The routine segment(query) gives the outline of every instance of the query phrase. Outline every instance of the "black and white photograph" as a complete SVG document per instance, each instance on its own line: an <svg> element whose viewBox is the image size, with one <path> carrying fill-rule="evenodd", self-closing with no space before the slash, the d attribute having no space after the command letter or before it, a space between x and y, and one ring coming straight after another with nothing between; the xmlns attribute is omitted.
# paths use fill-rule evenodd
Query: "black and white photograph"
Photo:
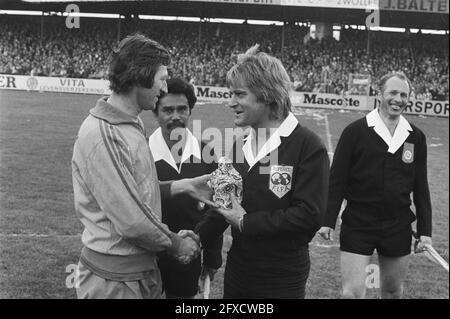
<svg viewBox="0 0 450 319"><path fill-rule="evenodd" d="M276 300L323 299L449 299L449 0L0 0L0 299L157 299L160 313L177 317L281 316L287 310Z"/></svg>

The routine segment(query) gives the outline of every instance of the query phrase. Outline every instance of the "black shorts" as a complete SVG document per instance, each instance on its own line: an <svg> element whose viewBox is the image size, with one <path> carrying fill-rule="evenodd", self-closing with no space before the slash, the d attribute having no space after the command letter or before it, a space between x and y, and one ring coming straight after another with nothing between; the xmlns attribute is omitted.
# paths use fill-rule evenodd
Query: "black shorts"
<svg viewBox="0 0 450 319"><path fill-rule="evenodd" d="M411 224L387 224L385 225L381 224L375 227L359 227L343 223L341 226L340 235L340 250L361 255L371 256L376 248L378 254L387 257L400 257L408 255L411 253L412 240L412 231Z"/></svg>
<svg viewBox="0 0 450 319"><path fill-rule="evenodd" d="M310 259L308 246L303 247L290 253L282 258L273 259L262 256L254 256L244 255L231 249L228 254L224 277L224 299L305 299L305 289L310 269Z"/></svg>
<svg viewBox="0 0 450 319"><path fill-rule="evenodd" d="M199 257L187 264L182 264L170 256L165 253L161 253L159 256L158 265L160 269L164 292L174 296L187 298L196 295L198 291L198 281L201 271L201 258Z"/></svg>

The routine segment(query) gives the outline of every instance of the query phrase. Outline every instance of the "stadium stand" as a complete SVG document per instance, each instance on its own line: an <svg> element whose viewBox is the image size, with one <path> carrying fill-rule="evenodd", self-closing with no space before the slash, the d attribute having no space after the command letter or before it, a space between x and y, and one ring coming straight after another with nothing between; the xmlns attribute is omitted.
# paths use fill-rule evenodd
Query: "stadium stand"
<svg viewBox="0 0 450 319"><path fill-rule="evenodd" d="M171 69L172 75L182 77L198 85L225 86L225 74L232 64L234 56L256 43L260 43L261 49L280 58L286 66L297 91L346 94L358 93L348 89L348 78L350 73L365 74L377 77L390 71L404 71L412 80L417 99L449 100L448 36L402 33L371 32L371 49L367 52L367 30L341 29L340 41L330 38L320 41L309 38L308 28L289 24L285 29L284 46L281 50L280 27L208 23L195 23L176 21L124 20L121 26L121 36L137 31L141 31L170 48L173 58ZM0 74L35 75L86 78L105 78L107 73L107 60L111 49L117 42L117 20L83 18L81 29L66 29L62 17L46 17L42 35L39 17L10 16L1 15L0 27L3 31L0 35ZM369 90L372 95L378 91L374 84Z"/></svg>

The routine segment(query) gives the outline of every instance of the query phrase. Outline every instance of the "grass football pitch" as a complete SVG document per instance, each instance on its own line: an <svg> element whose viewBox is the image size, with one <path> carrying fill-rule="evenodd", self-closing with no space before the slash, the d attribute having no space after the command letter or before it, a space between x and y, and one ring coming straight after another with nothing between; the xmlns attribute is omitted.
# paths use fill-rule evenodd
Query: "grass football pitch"
<svg viewBox="0 0 450 319"><path fill-rule="evenodd" d="M74 211L71 172L72 149L79 126L99 96L50 93L36 93L0 90L0 298L76 298L75 290L70 285L71 264L77 264L81 247L80 235L82 227ZM407 116L410 121L422 129L427 136L428 148L428 172L433 208L433 245L448 262L449 232L448 200L449 195L449 120L445 118ZM324 242L316 236L310 245L311 259L311 271L307 286L307 298L339 298L340 285L338 235L339 226L333 242ZM421 254L412 256L405 288L404 298L449 298L449 276L447 272ZM299 123L312 129L322 138L331 155L343 128L351 122L366 114L357 112L324 110L298 110ZM223 131L227 127L233 127L231 113L226 106L218 104L198 104L193 111L191 119L201 119L202 129L217 127ZM376 265L368 269L368 297L376 298L378 290L375 278L377 270ZM223 265L212 284L211 298L222 298ZM148 133L157 127L150 112L142 114ZM224 260L232 238L226 233L223 252ZM374 255L373 264L378 263Z"/></svg>

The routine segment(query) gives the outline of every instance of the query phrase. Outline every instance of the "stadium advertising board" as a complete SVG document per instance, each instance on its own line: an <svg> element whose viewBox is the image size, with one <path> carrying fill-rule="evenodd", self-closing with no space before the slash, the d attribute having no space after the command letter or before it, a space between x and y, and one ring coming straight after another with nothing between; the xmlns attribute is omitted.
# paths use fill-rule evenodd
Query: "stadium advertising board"
<svg viewBox="0 0 450 319"><path fill-rule="evenodd" d="M243 4L266 5L291 6L344 9L356 9L363 10L367 9L378 10L399 11L418 12L449 14L449 4L448 0L182 0L180 1L199 2L209 2L222 3Z"/></svg>
<svg viewBox="0 0 450 319"><path fill-rule="evenodd" d="M348 95L344 96L340 95L320 93L298 92L293 92L291 97L294 110L302 108L318 108L335 109L339 110L343 109L355 111L370 111L378 105L378 100L375 96L357 95ZM411 114L429 116L436 116L449 117L449 101L410 100L404 113ZM224 103L228 102L231 97L231 93L228 88L223 87L201 86L195 86L196 95L199 102L205 102Z"/></svg>
<svg viewBox="0 0 450 319"><path fill-rule="evenodd" d="M198 101L209 102L215 102L222 103L227 102L231 98L232 94L228 88L223 87L201 86L195 86L196 98L197 96Z"/></svg>
<svg viewBox="0 0 450 319"><path fill-rule="evenodd" d="M343 96L339 95L319 93L294 92L292 99L294 109L303 108L318 108L335 109L339 110L342 109L356 111L368 111L373 109L379 105L379 100L374 96L352 95ZM449 101L412 100L410 100L405 111L406 114L429 116L449 117L450 112L449 107Z"/></svg>
<svg viewBox="0 0 450 319"><path fill-rule="evenodd" d="M223 3L238 4L245 4L266 5L281 5L283 0L167 0L170 1L177 1L198 2Z"/></svg>
<svg viewBox="0 0 450 319"><path fill-rule="evenodd" d="M369 110L371 106L368 102L368 96L360 96L354 95L348 96L344 96L332 94L318 93L298 92L294 92L291 97L294 108L317 108L340 109L362 110L360 111Z"/></svg>
<svg viewBox="0 0 450 319"><path fill-rule="evenodd" d="M404 113L408 114L428 116L434 116L449 117L450 110L449 109L449 101L441 101L419 100L410 100ZM372 109L379 105L379 100L374 97L370 97L371 100L369 102Z"/></svg>
<svg viewBox="0 0 450 319"><path fill-rule="evenodd" d="M449 0L183 0L181 1L200 2L210 2L223 3L244 4L267 5L292 6L345 9L358 9L363 10L368 9L377 10L400 11L419 12L449 14Z"/></svg>
<svg viewBox="0 0 450 319"><path fill-rule="evenodd" d="M314 7L322 8L363 9L399 11L422 12L448 14L449 12L449 0L165 0L168 1L205 2L237 4L271 5L284 6L291 6ZM25 0L23 1L36 2L58 2L55 0ZM59 0L59 2L72 2L74 0ZM89 1L91 0L77 0L76 2ZM135 0L124 0L127 1L137 1Z"/></svg>
<svg viewBox="0 0 450 319"><path fill-rule="evenodd" d="M104 80L90 79L82 79L51 77L37 77L29 76L0 74L0 89L32 91L89 94L108 95L111 93L108 81ZM378 103L377 98L372 96L350 95L344 96L331 94L300 92L293 92L292 97L292 103L295 111L301 108L310 108L343 109L357 111L365 111L370 110L376 107ZM408 105L404 113L419 115L449 117L449 101L411 100ZM222 103L227 103L230 99L232 95L228 88L224 87L202 86L195 86L196 95L199 102Z"/></svg>
<svg viewBox="0 0 450 319"><path fill-rule="evenodd" d="M379 0L183 0L181 1L202 2L229 3L238 4L272 5L287 6L317 7L320 8L332 8L355 9L377 9Z"/></svg>
<svg viewBox="0 0 450 319"><path fill-rule="evenodd" d="M53 92L74 93L107 95L111 93L108 87L108 82L104 80L90 79L65 78L55 77L48 77L12 75L4 75L0 74L0 89L11 89L31 91Z"/></svg>
<svg viewBox="0 0 450 319"><path fill-rule="evenodd" d="M379 0L280 0L281 5L290 6L318 7L326 8L359 9L378 9L379 5Z"/></svg>
<svg viewBox="0 0 450 319"><path fill-rule="evenodd" d="M380 0L379 6L381 10L404 11L413 12L436 13L447 14L449 13L449 0Z"/></svg>
<svg viewBox="0 0 450 319"><path fill-rule="evenodd" d="M393 11L425 12L430 13L449 13L449 0L280 0L280 5L293 6L322 7L331 8L354 9L373 9Z"/></svg>

